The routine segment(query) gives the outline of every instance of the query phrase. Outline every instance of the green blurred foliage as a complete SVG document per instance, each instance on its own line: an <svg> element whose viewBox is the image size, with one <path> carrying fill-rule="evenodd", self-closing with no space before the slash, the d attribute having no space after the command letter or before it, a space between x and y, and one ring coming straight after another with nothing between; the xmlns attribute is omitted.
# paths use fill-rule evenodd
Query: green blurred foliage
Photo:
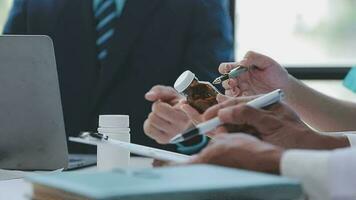
<svg viewBox="0 0 356 200"><path fill-rule="evenodd" d="M356 6L356 0L329 0L330 5L329 12L329 16L322 20L320 22L318 25L308 30L298 32L302 37L317 41L323 46L331 51L336 50L340 53L348 53L349 55L351 51L353 55L349 56L355 56L352 50L356 49L356 14L355 10Z"/></svg>

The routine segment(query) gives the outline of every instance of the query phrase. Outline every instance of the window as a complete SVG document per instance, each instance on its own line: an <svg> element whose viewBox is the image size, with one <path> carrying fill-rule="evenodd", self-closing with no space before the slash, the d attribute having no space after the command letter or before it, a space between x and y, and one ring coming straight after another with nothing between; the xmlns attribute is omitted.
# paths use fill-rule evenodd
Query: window
<svg viewBox="0 0 356 200"><path fill-rule="evenodd" d="M263 53L272 57L287 67L292 74L299 78L331 78L338 79L343 78L351 66L356 66L356 14L353 10L356 6L356 0L246 0L230 0L236 4L235 15L235 35L237 59L241 59L248 50L252 50ZM0 0L0 32L2 32L10 8L13 0Z"/></svg>
<svg viewBox="0 0 356 200"><path fill-rule="evenodd" d="M8 13L10 8L12 4L12 0L0 0L0 33L2 33L3 29L3 27L7 19Z"/></svg>
<svg viewBox="0 0 356 200"><path fill-rule="evenodd" d="M356 64L356 13L354 10L356 6L356 0L269 0L265 1L257 0L236 0L236 16L235 25L237 55L236 58L241 59L247 50L254 50L269 55L285 66L290 67L349 67Z"/></svg>

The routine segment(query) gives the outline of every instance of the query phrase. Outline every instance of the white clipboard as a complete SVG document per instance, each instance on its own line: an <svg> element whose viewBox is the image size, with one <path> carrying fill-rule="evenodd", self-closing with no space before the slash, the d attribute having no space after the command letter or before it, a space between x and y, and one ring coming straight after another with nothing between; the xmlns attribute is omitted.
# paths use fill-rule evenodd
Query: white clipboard
<svg viewBox="0 0 356 200"><path fill-rule="evenodd" d="M171 161L177 163L182 163L187 162L190 158L191 156L186 155L173 152L155 148L145 146L126 142L103 137L105 138L102 139L90 137L85 138L75 137L69 137L69 141L86 144L93 145L97 146L102 144L114 146L118 147L123 148L135 154L160 160L167 161Z"/></svg>

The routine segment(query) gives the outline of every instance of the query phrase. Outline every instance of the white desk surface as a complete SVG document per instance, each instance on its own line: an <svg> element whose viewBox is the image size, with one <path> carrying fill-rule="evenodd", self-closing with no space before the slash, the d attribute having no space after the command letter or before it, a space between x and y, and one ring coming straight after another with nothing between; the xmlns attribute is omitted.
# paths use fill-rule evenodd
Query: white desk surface
<svg viewBox="0 0 356 200"><path fill-rule="evenodd" d="M32 189L31 184L27 182L22 179L13 179L15 180L10 180L0 181L0 200L29 200L28 195L29 197L32 193ZM148 158L144 158L132 157L130 161L130 169L151 168L152 166L152 159ZM96 167L88 167L90 168L86 168L78 170L79 171L89 171L96 170Z"/></svg>

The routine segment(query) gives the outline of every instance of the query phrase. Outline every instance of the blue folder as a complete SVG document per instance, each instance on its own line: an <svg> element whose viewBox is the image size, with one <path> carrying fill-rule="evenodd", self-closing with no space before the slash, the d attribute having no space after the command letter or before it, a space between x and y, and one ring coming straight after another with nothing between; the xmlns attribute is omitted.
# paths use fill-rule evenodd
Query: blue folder
<svg viewBox="0 0 356 200"><path fill-rule="evenodd" d="M192 199L197 200L222 199L226 200L231 199L248 200L278 200L297 199L302 196L302 190L300 185L297 181L278 176L241 170L209 165L193 165L189 166L171 167L133 171L116 170L109 172L67 172L52 174L31 176L26 178L35 185L35 196L36 194L36 188L42 188L41 192L46 191L45 187L50 191L58 191L55 193L76 195L77 199L89 199L108 200L123 199L136 200L140 199L151 200L161 200L165 199L174 200L188 200Z"/></svg>
<svg viewBox="0 0 356 200"><path fill-rule="evenodd" d="M343 85L347 88L356 93L356 67L352 67L350 71L348 73L343 82Z"/></svg>

